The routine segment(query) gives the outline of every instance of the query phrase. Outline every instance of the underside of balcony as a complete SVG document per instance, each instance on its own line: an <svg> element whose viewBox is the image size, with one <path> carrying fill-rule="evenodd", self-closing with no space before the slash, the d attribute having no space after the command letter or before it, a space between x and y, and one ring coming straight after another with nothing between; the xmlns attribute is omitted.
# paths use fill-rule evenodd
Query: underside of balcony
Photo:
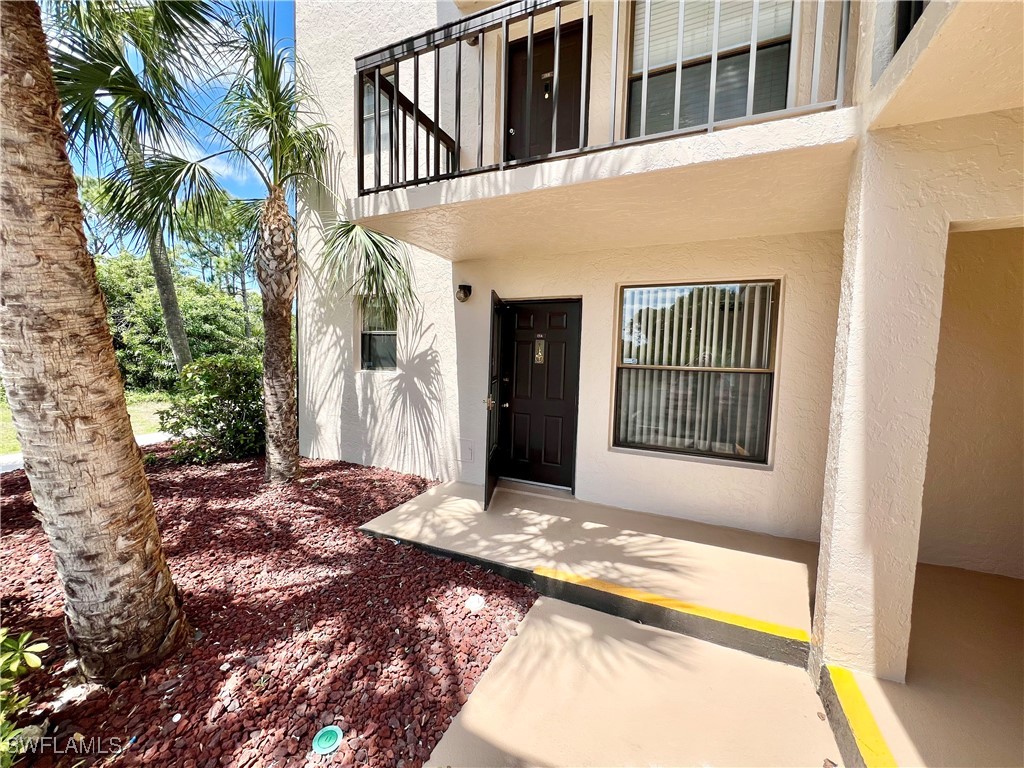
<svg viewBox="0 0 1024 768"><path fill-rule="evenodd" d="M353 202L355 220L454 261L530 254L538 255L842 229L848 179L857 137L856 110L842 109L718 131L617 147L544 163L487 172L367 195Z"/></svg>

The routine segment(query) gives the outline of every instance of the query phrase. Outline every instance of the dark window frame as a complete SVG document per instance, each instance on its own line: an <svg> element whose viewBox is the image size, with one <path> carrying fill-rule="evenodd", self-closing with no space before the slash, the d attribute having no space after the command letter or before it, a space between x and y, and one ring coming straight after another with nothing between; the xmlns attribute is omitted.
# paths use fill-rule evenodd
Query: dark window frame
<svg viewBox="0 0 1024 768"><path fill-rule="evenodd" d="M617 289L617 304L614 349L615 355L612 394L613 401L611 429L611 448L679 457L690 457L763 468L771 466L776 379L778 364L778 335L782 282L780 278L745 278L701 281L651 282L620 285ZM625 306L625 292L629 290L655 288L674 288L766 284L773 285L771 307L769 312L768 367L755 369L711 366L691 366L654 365L623 362L622 334ZM620 421L622 374L623 370L653 370L734 373L747 373L768 376L766 418L764 426L765 438L765 458L730 455L705 451L636 444L620 441L617 427Z"/></svg>

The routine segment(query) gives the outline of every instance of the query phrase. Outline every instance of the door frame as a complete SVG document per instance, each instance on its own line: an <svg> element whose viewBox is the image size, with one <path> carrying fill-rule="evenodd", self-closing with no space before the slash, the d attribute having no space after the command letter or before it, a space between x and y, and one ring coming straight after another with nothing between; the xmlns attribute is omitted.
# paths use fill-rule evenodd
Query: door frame
<svg viewBox="0 0 1024 768"><path fill-rule="evenodd" d="M577 473L577 459L579 451L579 427L580 385L582 360L583 297L577 296L512 299L501 299L501 312L506 318L510 309L521 305L537 305L563 303L578 303L580 319L575 340L579 352L577 364L577 384L575 390L573 444L571 463L571 483L569 487L570 492L575 496ZM509 414L500 409L497 424L497 444L503 447L510 435L510 425ZM507 356L499 356L498 367L498 375L499 385L511 383L504 381L503 373L507 364ZM507 349L508 345L504 335L514 334L514 326L503 323L501 328L502 338L502 348ZM507 478L499 470L498 478L528 484L533 482L516 478ZM566 486L556 486L543 483L534 483L540 487L563 488ZM506 392L499 389L499 401L505 401Z"/></svg>

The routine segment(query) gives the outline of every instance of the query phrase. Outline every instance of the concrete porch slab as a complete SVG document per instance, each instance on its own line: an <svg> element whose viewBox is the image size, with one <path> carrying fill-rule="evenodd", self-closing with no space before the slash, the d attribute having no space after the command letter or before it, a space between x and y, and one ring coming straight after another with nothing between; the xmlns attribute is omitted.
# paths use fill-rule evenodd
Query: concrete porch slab
<svg viewBox="0 0 1024 768"><path fill-rule="evenodd" d="M633 766L638 765L819 766L842 761L827 723L820 719L822 708L805 671L652 627L648 627L543 596L538 600L483 677L434 750L427 766Z"/></svg>
<svg viewBox="0 0 1024 768"><path fill-rule="evenodd" d="M1024 580L939 566L920 564L916 575L907 676L904 685L853 672L860 690L897 765L906 766L1023 766L1024 758Z"/></svg>
<svg viewBox="0 0 1024 768"><path fill-rule="evenodd" d="M540 589L547 594L663 626L642 613L625 613L573 598L578 585L603 590L620 603L646 600L657 608L678 606L715 619L725 615L726 624L711 622L718 629L735 623L772 632L805 639L809 632L817 555L816 544L630 511L579 501L562 494L526 491L522 486L500 485L487 512L483 510L478 486L447 482L363 525L364 532L394 538L451 555L485 562L497 570L514 569L520 574L535 574L535 585L553 575L566 586L562 591ZM756 652L748 638L719 638L693 629L695 619L689 615L679 631ZM791 652L789 663L802 663Z"/></svg>

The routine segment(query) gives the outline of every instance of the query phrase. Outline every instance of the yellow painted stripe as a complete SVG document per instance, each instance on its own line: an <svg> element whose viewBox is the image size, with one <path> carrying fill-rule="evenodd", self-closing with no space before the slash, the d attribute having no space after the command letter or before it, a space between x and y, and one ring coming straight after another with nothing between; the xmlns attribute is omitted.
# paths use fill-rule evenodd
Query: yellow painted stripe
<svg viewBox="0 0 1024 768"><path fill-rule="evenodd" d="M533 570L536 575L580 585L641 602L737 626L756 631L803 642L809 642L809 634L804 630L748 617L678 600L633 588L546 567L538 567Z"/></svg>
<svg viewBox="0 0 1024 768"><path fill-rule="evenodd" d="M834 689L867 768L891 768L897 764L859 687L852 672L842 667L828 665L828 669Z"/></svg>

